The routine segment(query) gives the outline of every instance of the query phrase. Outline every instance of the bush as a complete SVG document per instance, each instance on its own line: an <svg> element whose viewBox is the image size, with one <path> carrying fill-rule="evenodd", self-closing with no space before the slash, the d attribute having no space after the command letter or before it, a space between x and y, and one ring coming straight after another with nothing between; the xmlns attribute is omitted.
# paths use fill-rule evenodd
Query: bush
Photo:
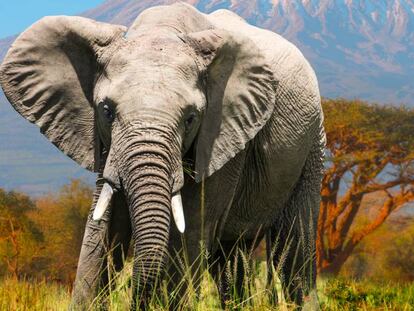
<svg viewBox="0 0 414 311"><path fill-rule="evenodd" d="M45 278L69 284L73 283L86 220L91 205L92 195L92 188L79 180L73 180L56 194L50 194L40 198L35 202L26 195L15 192L6 192L0 189L0 276L10 275L21 278L25 277L41 279Z"/></svg>

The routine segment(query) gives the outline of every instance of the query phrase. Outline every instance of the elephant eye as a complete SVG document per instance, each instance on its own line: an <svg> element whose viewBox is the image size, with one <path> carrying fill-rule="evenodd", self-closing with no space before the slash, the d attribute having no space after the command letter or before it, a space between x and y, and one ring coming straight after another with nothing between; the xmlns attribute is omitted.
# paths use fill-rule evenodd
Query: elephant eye
<svg viewBox="0 0 414 311"><path fill-rule="evenodd" d="M193 111L192 113L190 113L185 122L186 131L188 131L191 129L192 123L193 125L195 118L196 120L196 115Z"/></svg>
<svg viewBox="0 0 414 311"><path fill-rule="evenodd" d="M106 119L108 122L112 122L113 121L115 116L112 108L107 104L103 104L103 109L102 107L103 114Z"/></svg>

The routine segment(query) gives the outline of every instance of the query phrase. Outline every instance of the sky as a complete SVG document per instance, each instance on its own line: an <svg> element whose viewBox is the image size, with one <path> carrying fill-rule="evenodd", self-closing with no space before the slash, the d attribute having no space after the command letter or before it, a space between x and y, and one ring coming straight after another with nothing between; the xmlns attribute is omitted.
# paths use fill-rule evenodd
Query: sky
<svg viewBox="0 0 414 311"><path fill-rule="evenodd" d="M104 2L104 0L0 0L0 38L11 36L19 33L41 18L48 15L75 15L83 12L88 9L95 7L99 4Z"/></svg>

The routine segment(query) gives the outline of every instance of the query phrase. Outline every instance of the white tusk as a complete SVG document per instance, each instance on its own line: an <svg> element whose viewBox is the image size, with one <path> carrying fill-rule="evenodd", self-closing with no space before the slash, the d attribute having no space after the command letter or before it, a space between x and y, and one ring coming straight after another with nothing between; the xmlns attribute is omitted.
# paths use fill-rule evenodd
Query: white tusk
<svg viewBox="0 0 414 311"><path fill-rule="evenodd" d="M173 216L176 225L178 229L181 233L184 233L185 229L185 222L183 208L182 200L180 192L176 192L173 196L171 200L171 204Z"/></svg>
<svg viewBox="0 0 414 311"><path fill-rule="evenodd" d="M100 193L93 215L93 220L100 220L109 206L113 194L113 190L112 188L108 183L104 183L104 184Z"/></svg>

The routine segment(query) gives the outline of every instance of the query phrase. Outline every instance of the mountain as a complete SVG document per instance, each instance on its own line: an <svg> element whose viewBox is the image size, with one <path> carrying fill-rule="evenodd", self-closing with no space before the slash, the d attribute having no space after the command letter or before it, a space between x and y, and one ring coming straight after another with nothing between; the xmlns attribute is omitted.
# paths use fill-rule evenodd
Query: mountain
<svg viewBox="0 0 414 311"><path fill-rule="evenodd" d="M234 11L252 24L275 31L295 43L309 60L316 72L320 83L321 94L326 97L358 98L382 103L414 105L414 0L279 0L186 0L205 13L224 8ZM15 188L36 194L49 190L54 190L71 177L80 177L92 180L92 175L79 167L46 141L36 128L25 121L6 103L4 96L0 93L0 187ZM101 21L126 25L130 25L138 14L148 7L176 2L169 0L108 0L101 5L80 15ZM3 58L14 37L0 40L0 60Z"/></svg>
<svg viewBox="0 0 414 311"><path fill-rule="evenodd" d="M0 62L4 58L6 54L8 49L12 43L16 38L18 36L12 36L0 40Z"/></svg>

